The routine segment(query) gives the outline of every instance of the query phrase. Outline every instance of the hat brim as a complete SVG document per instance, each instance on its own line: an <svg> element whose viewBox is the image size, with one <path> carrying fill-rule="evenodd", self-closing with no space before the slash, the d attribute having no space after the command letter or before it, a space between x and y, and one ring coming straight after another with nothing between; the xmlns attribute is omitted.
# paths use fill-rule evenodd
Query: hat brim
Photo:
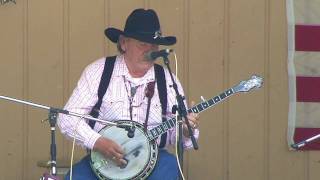
<svg viewBox="0 0 320 180"><path fill-rule="evenodd" d="M114 28L107 28L104 32L107 38L112 41L112 42L117 43L120 35L124 35L124 36L133 38L143 42L146 42L152 44L163 45L168 46L173 45L177 42L176 37L172 36L163 37L153 38L151 36L147 36L143 34L133 33L127 33L118 29Z"/></svg>

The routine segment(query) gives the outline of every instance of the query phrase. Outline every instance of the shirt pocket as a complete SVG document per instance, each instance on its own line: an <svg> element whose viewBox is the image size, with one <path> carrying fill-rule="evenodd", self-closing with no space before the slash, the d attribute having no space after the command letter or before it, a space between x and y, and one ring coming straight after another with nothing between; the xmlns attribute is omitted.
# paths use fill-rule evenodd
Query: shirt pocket
<svg viewBox="0 0 320 180"><path fill-rule="evenodd" d="M104 97L103 102L103 108L101 108L102 114L103 114L103 118L110 120L119 120L123 118L127 110L128 112L128 108L126 102L127 99L126 99L122 97Z"/></svg>

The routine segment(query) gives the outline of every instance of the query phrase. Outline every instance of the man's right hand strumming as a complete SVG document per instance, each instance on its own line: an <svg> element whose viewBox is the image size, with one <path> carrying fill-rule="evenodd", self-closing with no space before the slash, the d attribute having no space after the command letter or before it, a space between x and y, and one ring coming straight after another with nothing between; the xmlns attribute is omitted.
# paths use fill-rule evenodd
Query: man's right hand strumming
<svg viewBox="0 0 320 180"><path fill-rule="evenodd" d="M117 143L110 139L104 137L100 137L95 143L93 149L94 150L99 152L105 156L105 158L110 159L114 162L120 167L126 165L127 163L127 161L123 159L124 157L124 153L122 149Z"/></svg>

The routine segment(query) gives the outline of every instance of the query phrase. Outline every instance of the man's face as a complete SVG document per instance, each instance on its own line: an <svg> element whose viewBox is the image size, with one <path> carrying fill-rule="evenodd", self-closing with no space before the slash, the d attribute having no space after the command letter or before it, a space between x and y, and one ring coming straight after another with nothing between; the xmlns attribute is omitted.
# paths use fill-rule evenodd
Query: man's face
<svg viewBox="0 0 320 180"><path fill-rule="evenodd" d="M157 45L144 42L142 42L138 40L131 38L127 38L127 37L123 39L122 48L125 52L126 57L134 61L146 61L145 56L146 53L150 51L155 51L159 49L159 46Z"/></svg>

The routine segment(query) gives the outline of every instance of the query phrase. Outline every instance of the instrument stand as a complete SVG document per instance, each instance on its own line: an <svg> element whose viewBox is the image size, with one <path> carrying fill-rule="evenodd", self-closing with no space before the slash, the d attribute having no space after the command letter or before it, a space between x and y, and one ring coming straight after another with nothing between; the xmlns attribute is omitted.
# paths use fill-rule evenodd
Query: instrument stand
<svg viewBox="0 0 320 180"><path fill-rule="evenodd" d="M40 108L49 110L48 119L50 125L51 135L51 139L50 152L51 158L50 163L51 167L50 174L46 173L44 173L40 180L59 180L61 179L57 176L56 161L56 151L55 132L55 128L57 120L58 113L74 116L86 119L100 122L104 123L108 125L116 126L122 128L126 128L129 126L119 125L119 124L91 117L92 116L87 116L75 113L65 110L46 106L38 104L9 97L5 96L0 96L0 99L3 99L11 101L29 105Z"/></svg>
<svg viewBox="0 0 320 180"><path fill-rule="evenodd" d="M189 121L187 117L187 112L186 107L183 101L186 98L179 93L177 85L173 77L172 71L171 70L169 61L168 56L170 54L167 54L163 56L164 63L169 71L170 76L173 83L173 87L175 91L176 95L177 102L178 104L177 108L178 114L178 118L177 122L179 123L178 128L179 133L178 144L178 155L179 161L181 168L182 171L183 169L183 153L184 149L183 144L183 129L182 125L183 125L182 121L182 117L186 123L188 129L189 135L189 136L191 139L194 149L196 150L198 149L198 145L193 134L193 131L190 125ZM182 179L182 178L180 174L180 179Z"/></svg>
<svg viewBox="0 0 320 180"><path fill-rule="evenodd" d="M311 142L320 138L320 134L318 134L316 135L311 137L298 143L294 144L291 145L291 147L297 150L301 147L305 146L307 143Z"/></svg>
<svg viewBox="0 0 320 180"><path fill-rule="evenodd" d="M57 175L56 162L56 149L55 136L55 132L56 128L55 128L57 120L58 112L58 111L52 108L50 108L48 116L49 124L50 124L51 136L51 143L50 148L51 162L50 160L51 168L51 173L54 177L55 176Z"/></svg>

